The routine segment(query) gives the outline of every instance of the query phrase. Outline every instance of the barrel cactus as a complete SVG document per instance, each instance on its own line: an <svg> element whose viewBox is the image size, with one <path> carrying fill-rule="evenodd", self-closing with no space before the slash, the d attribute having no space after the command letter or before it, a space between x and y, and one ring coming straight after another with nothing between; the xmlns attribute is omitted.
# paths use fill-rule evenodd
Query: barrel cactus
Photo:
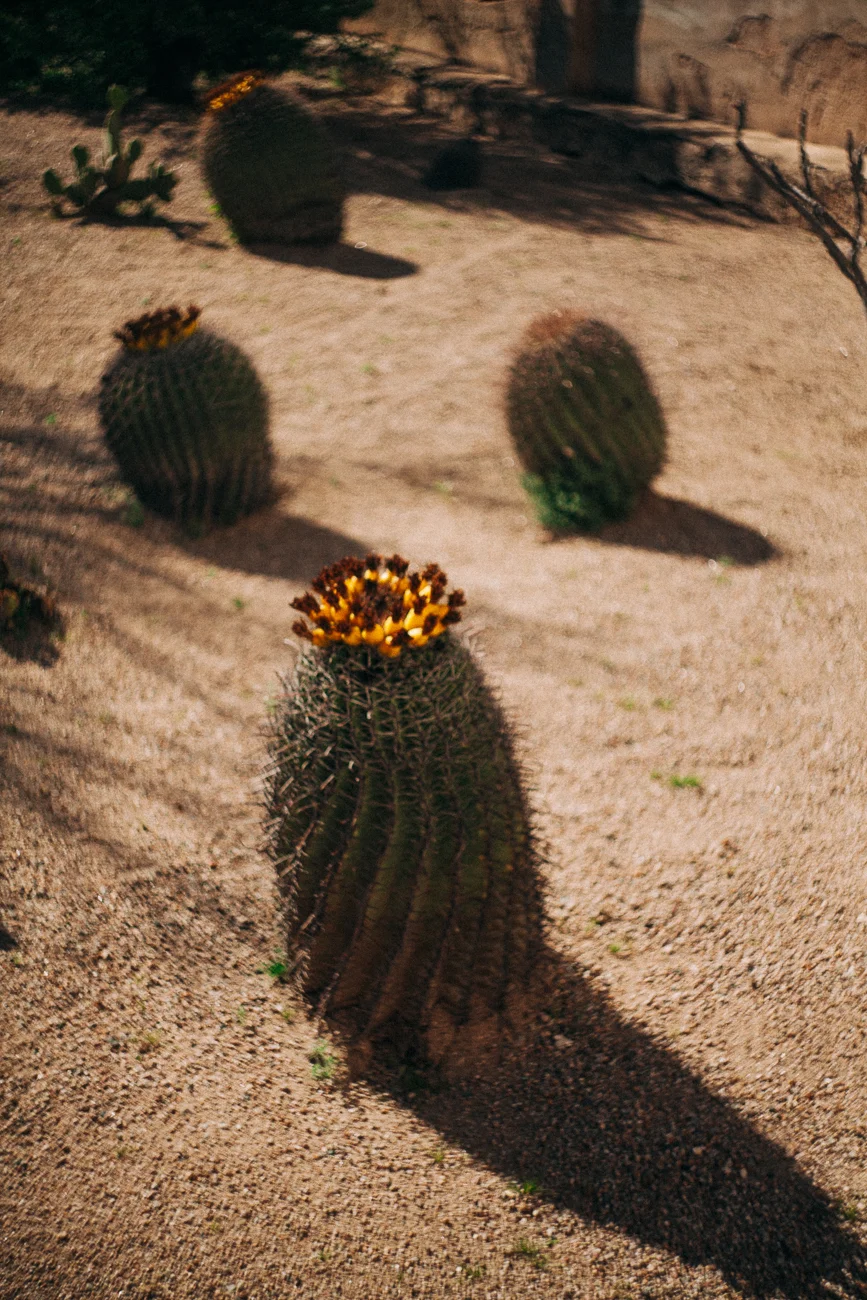
<svg viewBox="0 0 867 1300"><path fill-rule="evenodd" d="M267 394L250 360L236 345L199 326L200 309L192 306L185 311L172 307L145 314L115 333L123 346L103 377L98 404L104 434L123 477L145 505L196 533L218 524L228 524L264 504L270 495L272 462Z"/></svg>
<svg viewBox="0 0 867 1300"><path fill-rule="evenodd" d="M308 1002L364 1051L385 1047L435 1062L453 1061L515 1026L541 950L542 912L531 820L507 721L471 652L450 631L461 618L462 591L446 592L446 577L435 564L412 574L403 558L347 558L324 570L294 606L311 621L298 620L293 629L309 642L274 716L267 794L270 845L286 903L291 963Z"/></svg>
<svg viewBox="0 0 867 1300"><path fill-rule="evenodd" d="M322 126L296 97L256 73L244 73L210 92L202 143L204 174L209 188L239 241L288 244L325 243L340 240L344 192L339 154Z"/></svg>
<svg viewBox="0 0 867 1300"><path fill-rule="evenodd" d="M565 310L540 317L529 326L510 371L507 392L507 415L510 432L525 473L523 482L535 505L541 522L553 530L595 531L606 522L625 518L665 462L667 431L661 407L635 350L617 330L602 322Z"/></svg>

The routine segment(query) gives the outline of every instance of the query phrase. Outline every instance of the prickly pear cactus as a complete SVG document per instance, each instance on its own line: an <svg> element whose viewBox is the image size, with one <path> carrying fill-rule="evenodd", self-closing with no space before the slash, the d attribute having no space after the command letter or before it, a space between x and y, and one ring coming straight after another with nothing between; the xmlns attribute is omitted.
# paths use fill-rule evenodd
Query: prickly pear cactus
<svg viewBox="0 0 867 1300"><path fill-rule="evenodd" d="M506 719L471 652L451 634L465 599L459 590L446 595L446 578L436 564L410 574L405 559L348 558L323 571L308 594L293 602L311 623L297 622L294 630L309 642L274 718L267 796L271 847L285 898L290 952L304 995L355 1043L384 1044L440 1062L472 1038L498 1036L516 1017L541 950L542 912L530 815Z"/></svg>
<svg viewBox="0 0 867 1300"><path fill-rule="evenodd" d="M207 185L240 241L289 244L324 243L340 240L344 192L339 155L323 128L299 100L256 73L244 73L214 90L209 97L202 142L203 167Z"/></svg>
<svg viewBox="0 0 867 1300"><path fill-rule="evenodd" d="M507 423L525 473L523 481L542 523L554 530L595 531L608 521L625 518L665 462L667 431L662 410L635 350L619 332L607 324L561 310L535 320L527 330L510 371L507 392Z"/></svg>
<svg viewBox="0 0 867 1300"><path fill-rule="evenodd" d="M235 344L199 327L200 309L191 306L185 313L174 307L146 314L115 332L123 347L101 380L99 407L104 434L122 475L144 505L195 532L231 522L263 505L270 495L272 454L268 432L268 396L250 360Z"/></svg>
<svg viewBox="0 0 867 1300"><path fill-rule="evenodd" d="M120 132L121 113L130 96L121 86L111 86L108 92L109 111L104 122L103 154L97 165L91 162L89 150L83 145L75 145L70 152L76 169L75 179L66 185L52 168L43 173L43 185L54 201L55 208L59 214L64 198L89 215L107 217L116 215L121 203L139 203L143 212L152 207L154 200L170 202L177 180L175 174L165 169L161 163L152 163L145 177L133 179L130 173L143 152L142 142L135 138L124 148Z"/></svg>

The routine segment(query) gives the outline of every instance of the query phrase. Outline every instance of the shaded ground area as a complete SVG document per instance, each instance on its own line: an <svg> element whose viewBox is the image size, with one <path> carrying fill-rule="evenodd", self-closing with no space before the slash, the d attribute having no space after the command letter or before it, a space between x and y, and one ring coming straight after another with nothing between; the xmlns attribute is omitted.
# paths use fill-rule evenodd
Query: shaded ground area
<svg viewBox="0 0 867 1300"><path fill-rule="evenodd" d="M438 124L380 106L321 95L317 101L351 153L346 245L323 256L240 250L210 210L193 155L194 118L154 113L133 126L181 174L170 225L97 225L49 218L37 178L79 139L97 142L99 121L9 107L0 161L5 340L0 389L0 546L16 570L58 593L65 632L50 659L0 652L0 1297L48 1300L77 1295L164 1298L580 1297L584 1300L864 1296L867 937L865 698L863 323L857 301L805 233L756 225L680 196L597 183L525 140L493 140L481 189L434 196L418 180L446 136ZM544 841L556 984L529 1047L441 1092L409 1079L348 1080L340 1046L267 971L282 945L272 869L261 853L261 775L267 719L293 658L290 602L325 561L370 548L440 562L469 598L466 630L516 721ZM208 323L245 347L271 391L280 496L273 507L233 528L194 541L143 512L116 477L96 427L94 396L119 324L151 305L200 303ZM530 517L501 414L505 366L528 318L559 305L586 310L619 326L639 347L671 423L669 465L633 519L594 538L549 538Z"/></svg>

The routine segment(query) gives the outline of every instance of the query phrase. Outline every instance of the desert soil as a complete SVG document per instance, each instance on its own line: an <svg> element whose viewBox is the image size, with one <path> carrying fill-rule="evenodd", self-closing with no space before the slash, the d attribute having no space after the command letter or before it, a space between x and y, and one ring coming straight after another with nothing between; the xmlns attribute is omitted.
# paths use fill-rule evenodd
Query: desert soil
<svg viewBox="0 0 867 1300"><path fill-rule="evenodd" d="M196 164L194 116L163 114L139 120L148 159L160 154L181 172L170 226L92 225L49 217L38 177L79 139L98 143L98 121L6 106L0 152L3 279L0 540L16 573L57 590L66 635L0 648L0 1297L21 1298L519 1297L814 1297L867 1295L867 1070L867 829L865 825L865 321L855 295L806 231L765 225L678 195L593 183L570 162L508 138L491 142L484 189L437 198L417 181L442 131L400 109L319 96L350 159L347 245L336 253L276 256L239 249L210 207ZM260 787L267 715L294 660L289 603L325 561L370 548L440 562L469 598L467 629L515 720L547 849L550 942L560 981L527 1049L449 1088L394 1076L348 1079L340 1046L264 968L283 950L272 867L261 849ZM111 331L149 306L191 302L253 357L270 390L282 496L274 507L233 528L193 541L130 502L101 443L93 395L116 346ZM670 463L635 519L596 538L550 539L530 517L501 414L504 366L528 319L557 305L586 310L621 327L640 348L671 420Z"/></svg>

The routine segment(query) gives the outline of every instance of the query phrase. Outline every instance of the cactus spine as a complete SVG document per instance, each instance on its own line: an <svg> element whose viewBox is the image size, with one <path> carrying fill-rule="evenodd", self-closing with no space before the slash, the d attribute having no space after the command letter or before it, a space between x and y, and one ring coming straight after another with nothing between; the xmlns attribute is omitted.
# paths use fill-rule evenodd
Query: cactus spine
<svg viewBox="0 0 867 1300"><path fill-rule="evenodd" d="M66 185L52 168L43 173L43 186L55 201L55 207L59 210L61 200L66 199L91 216L114 216L121 203L134 202L147 209L153 200L170 201L177 181L175 174L167 170L159 163L152 163L145 178L131 179L131 171L143 152L142 141L133 138L125 148L120 135L121 112L130 97L122 87L112 85L108 92L109 111L104 122L103 154L98 166L91 163L89 150L83 145L75 145L70 152L76 169L76 179Z"/></svg>
<svg viewBox="0 0 867 1300"><path fill-rule="evenodd" d="M313 588L320 594L295 602L315 626L295 625L315 646L304 653L274 721L267 793L271 852L276 861L286 905L291 952L305 997L353 1041L418 1051L437 1062L460 1050L462 1032L498 1032L514 1015L540 952L542 925L536 854L527 804L507 722L469 649L453 638L448 626L458 621L462 592L445 598L445 577L435 565L409 576L405 560L368 555L366 561L346 560L324 572ZM391 601L376 606L385 589Z"/></svg>
<svg viewBox="0 0 867 1300"><path fill-rule="evenodd" d="M99 411L106 440L118 463L121 475L145 505L196 532L233 521L264 504L270 493L272 455L269 438L267 394L250 360L237 346L198 326L199 308L190 307L185 313L175 308L163 309L130 322L116 335L124 346L101 380Z"/></svg>
<svg viewBox="0 0 867 1300"><path fill-rule="evenodd" d="M204 174L209 188L241 243L326 243L340 239L344 192L338 153L321 125L295 97L253 72L240 75L210 93L202 144Z"/></svg>
<svg viewBox="0 0 867 1300"><path fill-rule="evenodd" d="M609 325L562 310L535 320L527 331L510 371L507 392L508 426L525 473L523 482L534 502L541 522L554 530L595 531L608 521L628 517L638 497L664 465L667 433L662 410L636 352L622 335Z"/></svg>

